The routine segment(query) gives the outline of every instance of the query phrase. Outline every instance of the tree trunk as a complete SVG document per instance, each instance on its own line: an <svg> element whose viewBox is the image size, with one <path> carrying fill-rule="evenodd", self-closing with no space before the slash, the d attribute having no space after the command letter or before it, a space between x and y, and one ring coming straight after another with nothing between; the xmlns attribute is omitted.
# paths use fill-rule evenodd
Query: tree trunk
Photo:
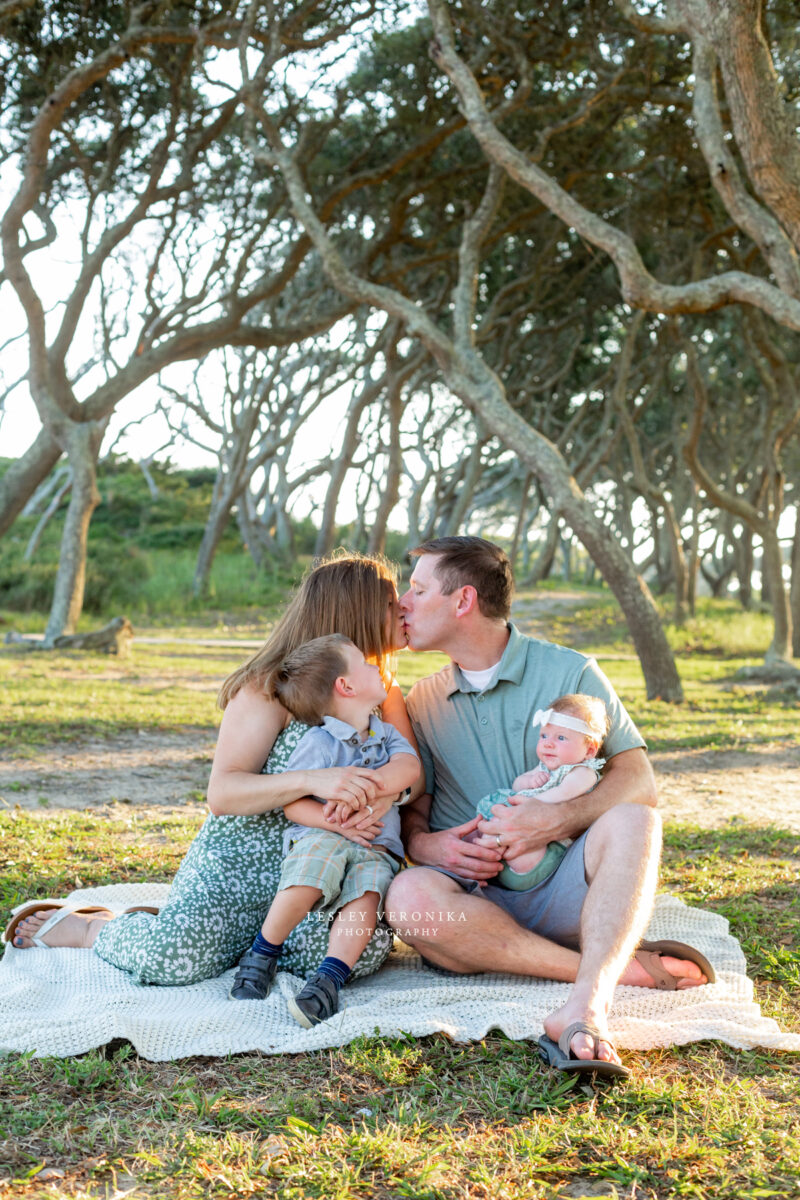
<svg viewBox="0 0 800 1200"><path fill-rule="evenodd" d="M92 514L100 500L96 479L96 460L104 426L87 423L73 426L68 435L67 444L70 463L73 474L71 496L65 520L53 599L44 638L44 645L52 646L57 636L74 633L82 609L85 585L88 531Z"/></svg>
<svg viewBox="0 0 800 1200"><path fill-rule="evenodd" d="M72 482L72 475L71 468L65 467L56 472L56 476L60 476L63 470L64 477L39 520L28 542L23 558L27 563L33 559L46 526L58 510L62 500Z"/></svg>
<svg viewBox="0 0 800 1200"><path fill-rule="evenodd" d="M333 548L336 534L335 518L342 486L349 467L358 445L358 428L363 411L375 397L372 389L365 388L354 401L349 411L340 449L331 472L314 551L315 558L320 558L330 554Z"/></svg>
<svg viewBox="0 0 800 1200"><path fill-rule="evenodd" d="M472 502L481 474L482 465L481 461L482 451L485 439L485 432L479 427L477 431L477 440L471 451L462 482L446 520L446 527L439 536L458 535L464 525L465 519L471 510Z"/></svg>
<svg viewBox="0 0 800 1200"><path fill-rule="evenodd" d="M21 457L12 462L0 481L0 536L7 532L28 501L56 464L61 456L62 450L48 431L42 428L33 443Z"/></svg>
<svg viewBox="0 0 800 1200"><path fill-rule="evenodd" d="M270 532L270 527L274 514L274 506L265 498L266 484L257 497L253 495L249 488L245 488L239 497L237 508L237 522L245 545L255 565L260 569L264 564L266 559L279 557L278 548ZM258 505L263 497L266 501L266 508L262 515L257 513Z"/></svg>
<svg viewBox="0 0 800 1200"><path fill-rule="evenodd" d="M527 579L530 563L532 547L531 543L530 532L538 516L541 505L541 495L538 483L533 477L529 476L532 481L533 487L529 486L528 493L529 497L528 508L522 532L522 560L520 574L523 580ZM532 489L535 488L535 507L530 503Z"/></svg>
<svg viewBox="0 0 800 1200"><path fill-rule="evenodd" d="M513 570L518 555L521 538L525 523L529 493L532 481L532 475L527 472L521 484L520 503L509 552L509 558Z"/></svg>
<svg viewBox="0 0 800 1200"><path fill-rule="evenodd" d="M752 578L754 567L753 534L749 527L743 525L738 541L733 542L736 560L736 572L739 585L739 596L741 607L748 612L752 607L753 600L752 593Z"/></svg>
<svg viewBox="0 0 800 1200"><path fill-rule="evenodd" d="M773 614L774 625L773 638L765 656L765 662L769 664L784 661L790 661L792 654L792 618L788 591L783 575L783 554L776 528L773 526L762 531L762 582L766 582Z"/></svg>
<svg viewBox="0 0 800 1200"><path fill-rule="evenodd" d="M686 559L687 575L687 602L689 614L694 617L696 610L696 588L699 565L699 539L700 533L699 510L699 497L696 497L696 502L693 511L693 517L692 530Z"/></svg>
<svg viewBox="0 0 800 1200"><path fill-rule="evenodd" d="M399 499L402 464L402 457L400 441L400 425L403 408L402 380L394 379L389 389L388 400L389 436L387 471L384 488L368 539L367 553L371 555L379 554L385 551L386 535L388 520Z"/></svg>
<svg viewBox="0 0 800 1200"><path fill-rule="evenodd" d="M525 422L507 401L500 381L476 355L471 359L469 375L446 364L444 374L449 385L484 422L488 430L512 448L527 468L535 473L552 499L552 511L558 512L580 540L595 562L623 610L643 671L648 699L659 699L669 702L683 702L683 692L675 662L651 594L636 570L632 560L598 517L579 487L557 447Z"/></svg>
<svg viewBox="0 0 800 1200"><path fill-rule="evenodd" d="M653 499L645 497L650 515L651 535L653 543L653 552L647 564L640 564L640 570L644 573L651 565L655 571L655 580L654 589L657 595L661 595L667 590L668 584L667 578L668 570L665 564L662 546L661 526L659 520L660 503Z"/></svg>
<svg viewBox="0 0 800 1200"><path fill-rule="evenodd" d="M409 545L413 548L420 544L424 539L421 530L420 510L425 491L428 486L433 475L433 467L429 463L421 480L412 479L412 485L407 506L407 519L409 539Z"/></svg>
<svg viewBox="0 0 800 1200"><path fill-rule="evenodd" d="M191 592L196 597L203 595L207 590L210 573L215 555L230 518L231 509L236 497L236 487L226 486L226 479L219 472L215 481L210 507L197 557Z"/></svg>
<svg viewBox="0 0 800 1200"><path fill-rule="evenodd" d="M294 557L294 533L288 511L290 492L286 475L286 462L290 451L286 446L276 457L277 474L275 492L275 541L278 553L285 563L291 562Z"/></svg>
<svg viewBox="0 0 800 1200"><path fill-rule="evenodd" d="M791 560L791 578L790 601L793 634L792 639L792 648L794 657L800 657L800 500L795 506L795 529L792 543Z"/></svg>
<svg viewBox="0 0 800 1200"><path fill-rule="evenodd" d="M556 515L551 514L543 545L530 572L524 579L524 585L534 585L547 579L551 573L559 540L559 521Z"/></svg>
<svg viewBox="0 0 800 1200"><path fill-rule="evenodd" d="M558 542L562 560L562 579L567 583L571 582L572 572L572 540L562 532L559 537Z"/></svg>
<svg viewBox="0 0 800 1200"><path fill-rule="evenodd" d="M681 533L674 507L670 502L665 500L662 509L669 540L670 557L674 579L674 603L673 618L676 625L681 626L685 624L690 610L690 572L684 552Z"/></svg>

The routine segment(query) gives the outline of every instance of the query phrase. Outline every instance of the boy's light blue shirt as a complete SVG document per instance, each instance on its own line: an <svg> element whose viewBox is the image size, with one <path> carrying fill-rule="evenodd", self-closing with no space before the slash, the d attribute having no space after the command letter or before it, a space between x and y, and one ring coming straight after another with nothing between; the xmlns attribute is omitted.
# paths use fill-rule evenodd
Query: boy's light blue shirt
<svg viewBox="0 0 800 1200"><path fill-rule="evenodd" d="M302 738L288 760L286 770L311 770L331 767L360 766L376 769L387 764L393 756L403 753L418 757L413 747L394 727L374 716L370 717L369 734L362 743L356 728L330 715L324 717L322 725L310 728ZM405 854L400 835L400 814L395 805L382 818L383 828L373 841L373 845L382 845L402 859ZM316 830L293 823L290 827L290 839L294 842Z"/></svg>

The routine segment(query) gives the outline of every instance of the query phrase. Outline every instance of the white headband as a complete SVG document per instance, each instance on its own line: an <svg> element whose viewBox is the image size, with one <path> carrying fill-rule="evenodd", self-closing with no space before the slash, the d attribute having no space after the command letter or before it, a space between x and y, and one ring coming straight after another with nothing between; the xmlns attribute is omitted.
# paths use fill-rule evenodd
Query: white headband
<svg viewBox="0 0 800 1200"><path fill-rule="evenodd" d="M589 724L581 719L548 708L544 710L537 710L532 721L532 726L551 724L574 730L585 734L593 738L598 736Z"/></svg>

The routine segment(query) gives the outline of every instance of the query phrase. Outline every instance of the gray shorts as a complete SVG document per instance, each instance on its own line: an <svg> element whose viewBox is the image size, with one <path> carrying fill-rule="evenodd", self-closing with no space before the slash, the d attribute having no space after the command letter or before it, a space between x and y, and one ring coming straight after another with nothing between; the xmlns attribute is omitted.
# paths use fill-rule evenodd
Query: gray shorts
<svg viewBox="0 0 800 1200"><path fill-rule="evenodd" d="M584 863L585 832L571 844L561 862L549 877L528 891L513 891L489 883L481 888L479 883L438 867L425 867L450 876L468 893L481 896L504 910L525 928L564 947L576 950L580 948L580 918L588 887Z"/></svg>

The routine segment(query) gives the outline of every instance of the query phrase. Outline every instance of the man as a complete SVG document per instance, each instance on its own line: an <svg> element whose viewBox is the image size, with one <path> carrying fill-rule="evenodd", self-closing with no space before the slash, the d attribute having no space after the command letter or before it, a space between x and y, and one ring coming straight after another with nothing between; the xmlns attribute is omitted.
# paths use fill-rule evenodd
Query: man
<svg viewBox="0 0 800 1200"><path fill-rule="evenodd" d="M689 988L713 980L713 971L700 953L686 946L686 959L637 949L653 906L661 845L654 779L641 738L607 680L592 659L562 647L525 637L508 621L513 585L510 565L502 549L480 538L458 537L429 540L413 552L417 557L408 592L399 600L411 649L447 652L453 663L414 685L406 701L426 773L428 793L404 811L404 841L415 867L397 876L386 899L387 916L431 965L455 972L509 972L573 983L567 1004L547 1017L544 1027L551 1047L562 1037L561 1055L579 1069L581 1061L615 1065L608 1070L624 1070L608 1036L607 1019L616 983L648 987ZM573 800L548 805L527 797L495 809L489 822L474 816L477 800L536 764L533 713L559 694L577 692L600 696L612 721L605 752L609 761L595 790ZM575 839L553 874L529 892L508 891L491 883L504 859L571 837ZM441 912L440 923L412 932L402 914L416 910ZM468 840L476 828L495 837L496 850Z"/></svg>

